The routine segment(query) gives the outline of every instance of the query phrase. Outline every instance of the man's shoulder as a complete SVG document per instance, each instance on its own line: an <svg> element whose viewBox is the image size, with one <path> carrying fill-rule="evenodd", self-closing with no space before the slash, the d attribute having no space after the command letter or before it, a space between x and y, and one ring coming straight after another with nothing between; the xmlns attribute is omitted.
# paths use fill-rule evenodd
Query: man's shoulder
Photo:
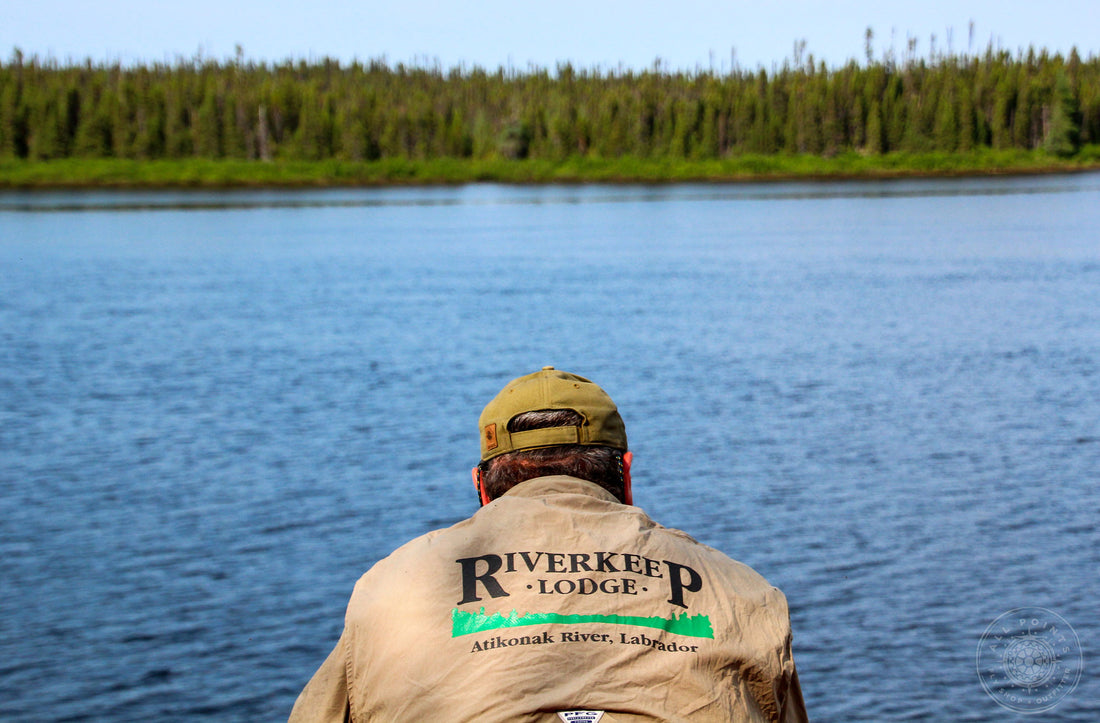
<svg viewBox="0 0 1100 723"><path fill-rule="evenodd" d="M725 552L702 542L686 532L676 528L666 527L655 523L657 529L667 536L668 544L680 554L690 556L713 576L736 582L743 588L773 589L772 585L759 573L749 565L734 558Z"/></svg>
<svg viewBox="0 0 1100 723"><path fill-rule="evenodd" d="M401 569L411 564L418 563L450 546L450 541L469 537L473 518L466 518L449 526L432 530L409 540L375 563L365 572L363 577L389 571L393 568Z"/></svg>
<svg viewBox="0 0 1100 723"><path fill-rule="evenodd" d="M436 529L409 540L369 567L356 582L346 611L349 618L364 615L366 610L377 609L379 605L387 609L394 606L410 609L425 601L422 594L412 595L409 590L434 589L440 585L440 580L447 572L448 563L454 564L453 556L447 554L445 550L453 546L445 541L451 535L463 535L463 529L469 526L469 520L463 520L448 527Z"/></svg>

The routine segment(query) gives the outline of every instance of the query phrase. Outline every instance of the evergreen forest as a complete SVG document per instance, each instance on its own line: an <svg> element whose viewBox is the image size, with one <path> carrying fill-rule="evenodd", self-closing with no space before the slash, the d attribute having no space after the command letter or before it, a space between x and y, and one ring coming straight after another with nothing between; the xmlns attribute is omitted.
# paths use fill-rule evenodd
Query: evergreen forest
<svg viewBox="0 0 1100 723"><path fill-rule="evenodd" d="M0 161L49 161L59 159L237 159L243 161L348 161L470 159L563 161L569 159L661 159L703 161L751 155L880 156L896 152L958 154L988 149L1038 151L1057 157L1073 157L1081 148L1100 143L1100 58L1033 50L1012 54L990 48L980 54L886 57L832 67L801 53L797 43L795 57L770 69L671 71L656 63L649 71L578 69L569 64L524 70L392 65L381 60L343 64L333 60L257 63L238 57L220 61L198 58L167 64L62 63L25 56L17 49L0 67Z"/></svg>

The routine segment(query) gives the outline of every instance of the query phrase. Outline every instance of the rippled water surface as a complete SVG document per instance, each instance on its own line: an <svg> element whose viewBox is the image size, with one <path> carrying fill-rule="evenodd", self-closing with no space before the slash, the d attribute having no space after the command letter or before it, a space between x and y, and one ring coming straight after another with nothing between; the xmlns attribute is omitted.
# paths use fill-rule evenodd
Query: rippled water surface
<svg viewBox="0 0 1100 723"><path fill-rule="evenodd" d="M362 570L409 538L472 514L476 505L467 470L477 459L476 416L505 380L550 363L594 378L620 403L635 452L636 502L656 517L753 566L786 592L792 606L796 659L814 720L1010 720L1017 716L987 697L976 673L976 652L985 626L1014 607L1047 608L1072 625L1084 654L1081 681L1044 719L1100 720L1100 531L1100 175L1046 178L729 186L460 188L278 192L0 194L0 718L7 720L279 720L336 639L351 586Z"/></svg>

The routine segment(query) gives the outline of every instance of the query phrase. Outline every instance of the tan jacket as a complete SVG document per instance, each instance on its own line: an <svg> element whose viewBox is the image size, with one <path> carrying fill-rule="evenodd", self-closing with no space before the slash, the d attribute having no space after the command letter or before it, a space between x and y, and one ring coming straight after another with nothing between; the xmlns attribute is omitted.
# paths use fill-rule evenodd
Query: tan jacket
<svg viewBox="0 0 1100 723"><path fill-rule="evenodd" d="M596 713L563 715L571 711L603 712L601 723L633 721L803 721L806 715L792 655L788 609L784 595L751 569L677 530L661 527L636 507L624 506L594 483L557 475L524 482L462 522L411 541L374 566L357 583L348 606L344 631L335 648L298 698L290 721L528 721L597 720Z"/></svg>

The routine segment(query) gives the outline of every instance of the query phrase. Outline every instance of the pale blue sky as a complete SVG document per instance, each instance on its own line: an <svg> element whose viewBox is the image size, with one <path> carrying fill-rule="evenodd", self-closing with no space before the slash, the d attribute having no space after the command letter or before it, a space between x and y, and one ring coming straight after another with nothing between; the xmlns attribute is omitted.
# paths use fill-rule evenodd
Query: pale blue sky
<svg viewBox="0 0 1100 723"><path fill-rule="evenodd" d="M435 59L448 68L458 64L526 68L531 63L550 68L565 59L584 67L650 67L658 56L671 68L729 68L732 49L740 67L769 67L791 57L795 40L804 39L807 51L835 66L864 55L864 30L873 27L876 57L891 46L903 54L910 36L918 40L918 54L926 56L934 33L938 48L963 52L969 48L969 23L974 22L974 51L984 49L990 41L1012 52L1032 45L1066 53L1075 45L1083 56L1100 54L1100 0L1049 1L935 0L899 3L866 0L829 2L684 0L558 0L548 3L489 1L463 3L414 0L339 2L332 0L196 0L172 1L3 0L0 10L0 55L6 63L16 45L25 53L65 60L169 61L198 54L219 59L230 57L239 43L253 61L329 57L344 60L385 57L388 61L425 64Z"/></svg>

